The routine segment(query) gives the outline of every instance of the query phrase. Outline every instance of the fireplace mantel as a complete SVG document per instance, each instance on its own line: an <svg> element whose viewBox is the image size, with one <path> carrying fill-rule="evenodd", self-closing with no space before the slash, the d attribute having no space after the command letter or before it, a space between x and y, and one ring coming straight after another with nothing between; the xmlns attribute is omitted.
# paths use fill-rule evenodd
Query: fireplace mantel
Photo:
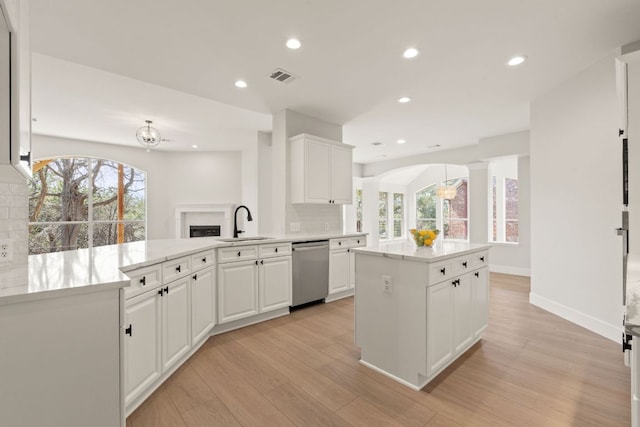
<svg viewBox="0 0 640 427"><path fill-rule="evenodd" d="M189 216L204 214L223 214L223 221L220 222L221 228L221 237L231 237L233 225L232 220L232 214L235 204L177 204L175 210L175 234L176 238L189 238L189 225L204 225L202 224L189 224Z"/></svg>

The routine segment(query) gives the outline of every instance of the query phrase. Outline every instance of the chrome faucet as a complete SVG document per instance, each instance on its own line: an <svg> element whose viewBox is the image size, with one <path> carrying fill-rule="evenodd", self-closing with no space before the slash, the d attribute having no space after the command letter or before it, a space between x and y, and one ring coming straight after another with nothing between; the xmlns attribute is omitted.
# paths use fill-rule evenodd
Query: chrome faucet
<svg viewBox="0 0 640 427"><path fill-rule="evenodd" d="M236 208L236 209L234 213L234 233L232 237L237 238L239 234L245 232L242 230L238 230L237 225L237 214L239 209L244 208L247 212L247 220L249 221L253 221L252 216L250 210L245 205L241 205Z"/></svg>

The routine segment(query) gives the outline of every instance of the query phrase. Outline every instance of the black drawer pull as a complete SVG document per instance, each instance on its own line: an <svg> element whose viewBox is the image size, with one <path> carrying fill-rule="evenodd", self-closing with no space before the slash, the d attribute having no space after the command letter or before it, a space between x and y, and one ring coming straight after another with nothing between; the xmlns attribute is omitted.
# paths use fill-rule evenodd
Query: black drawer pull
<svg viewBox="0 0 640 427"><path fill-rule="evenodd" d="M241 251L238 251L237 256L240 257L241 255Z"/></svg>
<svg viewBox="0 0 640 427"><path fill-rule="evenodd" d="M467 261L463 261L465 262L462 262L462 264L466 269L467 267Z"/></svg>
<svg viewBox="0 0 640 427"><path fill-rule="evenodd" d="M181 267L179 264L176 268L177 273L178 272L181 272Z"/></svg>
<svg viewBox="0 0 640 427"><path fill-rule="evenodd" d="M446 267L442 267L440 271L442 275L445 275L446 273Z"/></svg>
<svg viewBox="0 0 640 427"><path fill-rule="evenodd" d="M164 288L165 293L168 294L169 293L169 289L168 286Z"/></svg>
<svg viewBox="0 0 640 427"><path fill-rule="evenodd" d="M278 248L276 246L275 251L276 254L278 252Z"/></svg>
<svg viewBox="0 0 640 427"><path fill-rule="evenodd" d="M164 295L164 290L161 288L158 292L159 295L162 296Z"/></svg>
<svg viewBox="0 0 640 427"><path fill-rule="evenodd" d="M132 325L130 324L125 330L125 334L131 336L132 336Z"/></svg>
<svg viewBox="0 0 640 427"><path fill-rule="evenodd" d="M258 260L256 260L255 263L255 265L258 265Z"/></svg>
<svg viewBox="0 0 640 427"><path fill-rule="evenodd" d="M202 258L202 263L207 263L207 257L203 257L205 258Z"/></svg>
<svg viewBox="0 0 640 427"><path fill-rule="evenodd" d="M197 275L196 273L193 277L193 280L196 281L197 281Z"/></svg>
<svg viewBox="0 0 640 427"><path fill-rule="evenodd" d="M481 256L480 259L481 262L484 262L485 261L485 257L483 256Z"/></svg>
<svg viewBox="0 0 640 427"><path fill-rule="evenodd" d="M264 265L264 260L262 260L261 259L260 264Z"/></svg>
<svg viewBox="0 0 640 427"><path fill-rule="evenodd" d="M479 276L479 272L475 272L474 274L477 279Z"/></svg>
<svg viewBox="0 0 640 427"><path fill-rule="evenodd" d="M141 285L144 286L146 285L146 276L143 276L140 280Z"/></svg>
<svg viewBox="0 0 640 427"><path fill-rule="evenodd" d="M341 240L339 243L338 241L338 245L341 246L342 244Z"/></svg>
<svg viewBox="0 0 640 427"><path fill-rule="evenodd" d="M360 244L360 240L357 240L357 244Z"/></svg>

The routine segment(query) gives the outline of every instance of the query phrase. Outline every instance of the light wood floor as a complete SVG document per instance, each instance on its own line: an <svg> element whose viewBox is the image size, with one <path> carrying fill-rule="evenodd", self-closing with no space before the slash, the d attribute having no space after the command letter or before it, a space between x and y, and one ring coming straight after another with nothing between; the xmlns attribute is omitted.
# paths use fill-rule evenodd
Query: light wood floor
<svg viewBox="0 0 640 427"><path fill-rule="evenodd" d="M624 365L619 345L528 304L529 280L522 277L492 274L490 324L481 342L420 392L415 392L358 364L359 350L353 343L353 298L296 311L289 316L213 337L182 367L127 419L127 426L329 426L527 426L630 426L630 389L629 370Z"/></svg>

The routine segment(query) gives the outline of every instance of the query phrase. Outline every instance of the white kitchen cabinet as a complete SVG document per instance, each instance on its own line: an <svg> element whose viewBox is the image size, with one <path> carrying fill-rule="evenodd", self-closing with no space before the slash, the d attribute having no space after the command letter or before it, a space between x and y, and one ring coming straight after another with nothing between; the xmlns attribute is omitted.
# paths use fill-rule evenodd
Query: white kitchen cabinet
<svg viewBox="0 0 640 427"><path fill-rule="evenodd" d="M191 323L192 345L200 341L207 336L211 329L215 326L217 319L216 300L215 271L213 266L194 272L191 278Z"/></svg>
<svg viewBox="0 0 640 427"><path fill-rule="evenodd" d="M125 402L131 402L159 378L162 372L161 355L161 307L160 300L157 296L156 291L149 291L127 301L125 311L125 332L126 336L124 342L125 364Z"/></svg>
<svg viewBox="0 0 640 427"><path fill-rule="evenodd" d="M264 312L291 306L292 272L292 258L288 256L260 260L259 271L259 311Z"/></svg>
<svg viewBox="0 0 640 427"><path fill-rule="evenodd" d="M352 204L352 154L353 146L306 134L301 134L290 138L291 192L291 203L311 203Z"/></svg>
<svg viewBox="0 0 640 427"><path fill-rule="evenodd" d="M0 129L5 133L0 136L2 143L0 154L0 164L11 164L28 179L31 175L31 60L30 37L30 0L0 0L0 6L7 22L7 28L2 31L2 45L0 63L4 71L0 75L0 94L2 99L11 101L0 106ZM7 32L11 32L10 41Z"/></svg>
<svg viewBox="0 0 640 427"><path fill-rule="evenodd" d="M163 371L167 371L183 356L189 351L191 342L190 327L190 314L189 277L184 277L166 285L158 291L161 300L162 314L162 357Z"/></svg>
<svg viewBox="0 0 640 427"><path fill-rule="evenodd" d="M361 236L330 239L329 283L329 295L341 294L343 296L351 295L355 285L355 256L351 249L366 246L366 236ZM334 299L330 297L329 300Z"/></svg>
<svg viewBox="0 0 640 427"><path fill-rule="evenodd" d="M230 248L222 248L218 250L218 323L222 324L250 317L262 313L288 307L291 303L291 242L279 242L260 245L241 246Z"/></svg>
<svg viewBox="0 0 640 427"><path fill-rule="evenodd" d="M257 261L253 260L249 260L223 264L220 264L218 270L218 301L219 323L224 323L240 319L254 315L258 313L258 292Z"/></svg>
<svg viewBox="0 0 640 427"><path fill-rule="evenodd" d="M388 254L385 247L364 249L356 252L356 272L355 339L361 350L361 362L416 390L422 388L481 338L481 334L487 326L488 310L488 252L485 245L455 244L457 254L450 249L438 254L439 249L422 253L411 247L395 250L391 247Z"/></svg>

